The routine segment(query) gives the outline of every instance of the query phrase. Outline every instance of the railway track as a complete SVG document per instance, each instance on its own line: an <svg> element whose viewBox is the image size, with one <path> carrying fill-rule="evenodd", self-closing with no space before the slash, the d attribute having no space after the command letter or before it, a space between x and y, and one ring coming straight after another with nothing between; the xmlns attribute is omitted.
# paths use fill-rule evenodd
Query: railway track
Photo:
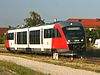
<svg viewBox="0 0 100 75"><path fill-rule="evenodd" d="M83 61L92 63L96 63L100 64L100 57L84 57L80 56L78 57L73 57L73 60L78 60L79 59ZM41 54L35 55L37 54L31 54L34 58L35 57L39 58L43 57L46 58L44 57L51 58L51 56L50 55L46 55L45 53L45 55ZM59 56L59 60L71 60L71 57L67 56L69 57L61 55ZM13 54L15 53L11 52L8 51L4 48L0 48L0 53L7 53ZM30 54L23 53L17 53L15 54L25 55L26 55L26 56Z"/></svg>
<svg viewBox="0 0 100 75"><path fill-rule="evenodd" d="M87 60L85 61L88 61L95 62L100 64L100 58L96 57L90 57L85 59Z"/></svg>

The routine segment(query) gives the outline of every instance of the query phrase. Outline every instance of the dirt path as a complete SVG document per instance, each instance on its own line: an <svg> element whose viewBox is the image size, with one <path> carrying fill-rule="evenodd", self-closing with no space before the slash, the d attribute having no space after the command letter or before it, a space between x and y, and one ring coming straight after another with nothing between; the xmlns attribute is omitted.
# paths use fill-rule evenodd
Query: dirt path
<svg viewBox="0 0 100 75"><path fill-rule="evenodd" d="M88 71L75 69L67 67L55 65L42 62L34 61L22 58L18 57L10 56L0 55L0 60L6 60L11 61L17 64L30 68L34 70L42 72L47 74L56 75L100 75L100 73L97 73Z"/></svg>

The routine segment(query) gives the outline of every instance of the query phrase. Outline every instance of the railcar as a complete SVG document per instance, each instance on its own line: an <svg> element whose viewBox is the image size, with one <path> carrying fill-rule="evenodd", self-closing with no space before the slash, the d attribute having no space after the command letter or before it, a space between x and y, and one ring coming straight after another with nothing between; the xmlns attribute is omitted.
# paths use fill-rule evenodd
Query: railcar
<svg viewBox="0 0 100 75"><path fill-rule="evenodd" d="M86 46L85 45L85 36L84 29L81 23L77 22L69 21L59 21L57 22L51 23L37 26L24 28L14 29L9 30L4 34L6 34L6 38L5 42L7 50L12 51L17 51L34 52L40 52L40 53L42 52L51 53L55 52L60 53L73 52L84 51Z"/></svg>

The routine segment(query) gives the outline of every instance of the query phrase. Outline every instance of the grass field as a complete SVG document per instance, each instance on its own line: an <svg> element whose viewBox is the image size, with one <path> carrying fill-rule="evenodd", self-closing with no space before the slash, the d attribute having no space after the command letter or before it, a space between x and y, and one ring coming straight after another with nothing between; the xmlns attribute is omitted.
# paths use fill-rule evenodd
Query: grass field
<svg viewBox="0 0 100 75"><path fill-rule="evenodd" d="M42 73L34 71L28 68L20 66L21 65L17 65L9 61L1 61L0 59L0 75L45 75L47 74L42 74Z"/></svg>

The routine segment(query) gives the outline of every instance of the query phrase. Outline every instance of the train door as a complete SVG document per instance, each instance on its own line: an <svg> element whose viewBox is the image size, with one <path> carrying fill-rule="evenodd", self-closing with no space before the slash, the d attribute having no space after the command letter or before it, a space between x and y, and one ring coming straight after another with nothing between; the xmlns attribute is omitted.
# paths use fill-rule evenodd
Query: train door
<svg viewBox="0 0 100 75"><path fill-rule="evenodd" d="M43 46L46 50L50 50L52 47L52 32L53 28L49 27L47 28L46 29L45 27L44 32L43 45Z"/></svg>
<svg viewBox="0 0 100 75"><path fill-rule="evenodd" d="M21 51L27 50L25 49L28 48L28 28L22 28L24 29L20 29L16 30L16 45L15 49Z"/></svg>
<svg viewBox="0 0 100 75"><path fill-rule="evenodd" d="M10 50L14 50L15 44L15 34L13 30L9 30L7 34L6 35L6 47L10 49Z"/></svg>

